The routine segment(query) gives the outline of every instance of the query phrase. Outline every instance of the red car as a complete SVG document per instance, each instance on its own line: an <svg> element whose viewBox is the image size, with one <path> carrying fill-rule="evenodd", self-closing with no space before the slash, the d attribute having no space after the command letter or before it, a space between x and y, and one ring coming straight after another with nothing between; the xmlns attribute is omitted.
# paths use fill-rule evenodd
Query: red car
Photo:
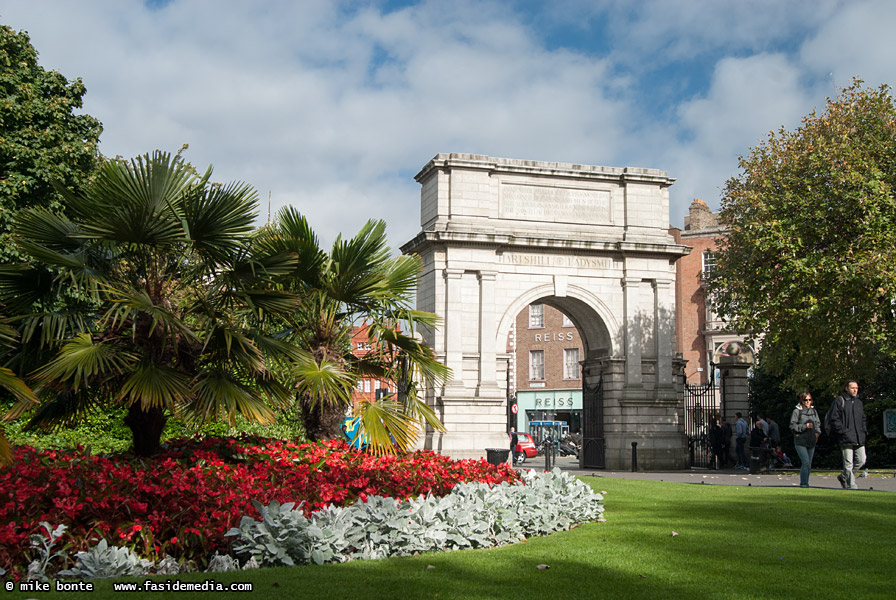
<svg viewBox="0 0 896 600"><path fill-rule="evenodd" d="M526 458L534 458L537 454L537 449L533 439L529 433L517 432L517 444L515 450L516 455L520 457L518 461L520 463L524 462Z"/></svg>

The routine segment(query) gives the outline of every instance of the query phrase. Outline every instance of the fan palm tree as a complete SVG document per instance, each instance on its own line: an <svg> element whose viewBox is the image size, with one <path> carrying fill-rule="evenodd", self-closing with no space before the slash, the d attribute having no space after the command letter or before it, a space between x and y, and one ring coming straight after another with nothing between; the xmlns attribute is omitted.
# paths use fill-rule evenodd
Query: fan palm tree
<svg viewBox="0 0 896 600"><path fill-rule="evenodd" d="M129 408L125 421L132 431L135 452L143 457L157 453L164 425L171 414L196 423L221 417L233 420L237 413L254 422L273 422L275 409L290 398L289 391L271 373L272 364L297 358L292 345L265 335L257 325L272 315L292 313L297 303L291 292L271 290L271 279L296 270L295 254L287 252L253 256L251 240L257 203L256 191L241 182L224 185L210 183L211 168L201 175L178 155L157 152L128 161L111 159L101 169L94 182L77 195L60 189L66 199L66 217L38 208L20 212L14 230L17 243L32 261L0 271L0 303L17 315L24 342L53 354L30 367L28 377L42 402L27 427L52 427L76 421L87 412L115 404ZM74 298L93 307L91 312L56 310ZM17 417L29 408L23 399L6 416Z"/></svg>
<svg viewBox="0 0 896 600"><path fill-rule="evenodd" d="M11 370L5 367L0 367L0 388L7 390L18 402L35 405L39 402L32 390ZM0 467L12 461L12 451L1 425L0 427ZM5 347L11 345L16 335L15 330L5 325L0 324L0 344Z"/></svg>
<svg viewBox="0 0 896 600"><path fill-rule="evenodd" d="M300 256L296 270L279 279L283 289L300 295L299 309L284 322L290 339L301 351L291 370L307 436L312 439L327 439L340 435L340 427L351 405L351 394L358 376L366 376L395 381L400 392L397 397L359 404L355 416L360 422L362 434L375 452L390 452L395 447L407 451L416 441L420 426L427 425L441 430L442 426L435 414L418 393L416 382L435 384L445 381L450 372L436 359L432 350L414 338L415 328L436 325L436 315L413 310L409 307L422 267L417 256L390 257L383 221L370 221L351 239L337 238L329 253L321 249L318 239L302 215L289 206L279 213L274 222L259 232L255 245L261 255L273 256L291 251ZM351 353L351 327L362 320L368 322L372 349L365 356L357 357Z"/></svg>

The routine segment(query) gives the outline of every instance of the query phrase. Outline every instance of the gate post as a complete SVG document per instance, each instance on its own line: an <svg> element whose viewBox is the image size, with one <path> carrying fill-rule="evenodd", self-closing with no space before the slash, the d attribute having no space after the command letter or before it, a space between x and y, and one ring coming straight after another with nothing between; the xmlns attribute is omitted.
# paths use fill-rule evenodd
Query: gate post
<svg viewBox="0 0 896 600"><path fill-rule="evenodd" d="M752 365L752 360L742 352L742 346L736 342L732 342L728 347L726 354L721 357L719 362L722 400L722 407L727 422L731 424L732 436L736 435L734 424L736 420L735 414L741 412L749 422L749 413L750 409L748 371ZM731 447L735 447L735 439L730 440Z"/></svg>

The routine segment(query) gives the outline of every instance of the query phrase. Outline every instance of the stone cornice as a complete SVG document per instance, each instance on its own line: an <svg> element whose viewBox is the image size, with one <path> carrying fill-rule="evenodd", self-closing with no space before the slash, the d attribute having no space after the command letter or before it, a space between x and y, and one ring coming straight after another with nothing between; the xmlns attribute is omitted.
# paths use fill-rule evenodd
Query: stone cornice
<svg viewBox="0 0 896 600"><path fill-rule="evenodd" d="M664 171L653 169L630 167L623 168L513 159L499 158L485 155L458 153L439 153L423 167L415 177L416 181L421 182L429 177L434 170L457 168L488 171L495 174L548 176L562 178L601 180L606 181L648 183L665 187L671 186L675 180Z"/></svg>
<svg viewBox="0 0 896 600"><path fill-rule="evenodd" d="M618 254L627 255L638 254L683 256L690 252L690 247L677 244L624 241L596 241L564 239L466 231L424 231L400 247L402 254L419 253L429 247L451 242L453 246L464 246L513 250L556 251L599 254L604 256L608 254Z"/></svg>

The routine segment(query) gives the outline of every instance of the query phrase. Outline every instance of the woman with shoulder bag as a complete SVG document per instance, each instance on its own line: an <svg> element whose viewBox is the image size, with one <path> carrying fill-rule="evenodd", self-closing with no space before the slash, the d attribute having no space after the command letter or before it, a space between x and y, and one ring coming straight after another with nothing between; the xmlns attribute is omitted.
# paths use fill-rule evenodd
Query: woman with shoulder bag
<svg viewBox="0 0 896 600"><path fill-rule="evenodd" d="M800 487L809 487L809 477L816 444L821 432L821 423L818 414L813 405L813 400L810 392L801 392L799 396L799 402L792 414L789 427L793 431L796 450L801 462L800 475Z"/></svg>

